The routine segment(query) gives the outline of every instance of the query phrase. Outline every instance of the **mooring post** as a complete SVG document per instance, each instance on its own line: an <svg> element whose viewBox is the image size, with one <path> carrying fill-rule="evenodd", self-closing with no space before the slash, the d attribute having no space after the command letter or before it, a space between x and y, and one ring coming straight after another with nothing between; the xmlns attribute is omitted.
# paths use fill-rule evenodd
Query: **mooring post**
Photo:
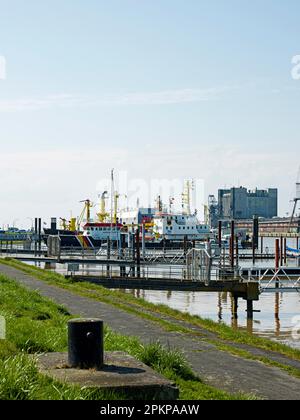
<svg viewBox="0 0 300 420"><path fill-rule="evenodd" d="M280 240L280 265L283 266L283 238L281 235Z"/></svg>
<svg viewBox="0 0 300 420"><path fill-rule="evenodd" d="M80 369L95 369L99 370L103 368L104 364L104 334L103 321L96 319L75 319L68 322L68 358L70 367Z"/></svg>

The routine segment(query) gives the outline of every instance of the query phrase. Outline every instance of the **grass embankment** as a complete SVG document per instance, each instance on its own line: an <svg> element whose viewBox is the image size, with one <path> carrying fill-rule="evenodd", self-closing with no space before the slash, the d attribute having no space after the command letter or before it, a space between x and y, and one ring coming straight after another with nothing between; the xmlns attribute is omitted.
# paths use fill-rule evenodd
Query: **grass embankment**
<svg viewBox="0 0 300 420"><path fill-rule="evenodd" d="M217 323L211 320L198 317L172 309L165 305L156 305L121 291L109 290L97 285L86 282L75 282L59 274L43 270L12 259L0 259L0 263L16 268L39 279L87 297L95 299L104 302L141 317L160 324L166 331L174 331L196 335L201 335L201 331L196 332L189 327L195 326L207 331L215 334L217 338L228 343L242 344L281 354L295 360L300 360L300 351L279 343L250 334L244 331L234 329L222 323ZM231 348L231 352L237 355L239 350ZM188 323L185 325L179 325L177 321L182 321ZM163 315L169 318L163 320ZM242 354L246 357L246 351ZM249 355L249 358L256 359ZM227 346L223 346L224 351ZM267 364L268 360L264 359ZM269 360L270 364L274 364Z"/></svg>
<svg viewBox="0 0 300 420"><path fill-rule="evenodd" d="M7 333L6 340L0 340L0 400L37 400L42 399L51 400L110 399L123 399L122 395L97 391L92 391L78 387L60 383L40 374L37 369L34 359L28 355L46 352L61 352L67 350L67 322L71 317L65 309L42 297L38 293L29 291L7 277L0 275L0 315L5 317L7 325ZM144 347L137 338L118 335L106 327L105 334L105 343L106 351L124 351L134 356L176 383L180 390L180 399L213 400L251 399L251 397L240 395L231 395L203 384L200 379L196 377L180 352L169 349L165 349L157 343ZM135 399L139 398L138 394Z"/></svg>

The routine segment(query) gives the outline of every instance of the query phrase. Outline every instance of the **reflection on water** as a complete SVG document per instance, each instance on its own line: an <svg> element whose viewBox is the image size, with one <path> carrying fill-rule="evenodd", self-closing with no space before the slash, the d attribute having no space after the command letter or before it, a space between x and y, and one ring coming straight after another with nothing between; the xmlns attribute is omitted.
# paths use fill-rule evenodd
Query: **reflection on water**
<svg viewBox="0 0 300 420"><path fill-rule="evenodd" d="M300 310L300 294L296 293L266 293L261 296L260 301L254 303L254 320L247 319L246 302L240 298L239 302L238 319L232 318L232 305L231 294L225 293L174 292L144 291L126 291L137 297L141 297L150 302L156 304L164 304L170 307L192 315L196 315L213 320L217 322L224 322L234 328L238 328L261 336L281 342L300 349L300 341L293 340L291 332L293 327L292 320L295 315L299 314Z"/></svg>

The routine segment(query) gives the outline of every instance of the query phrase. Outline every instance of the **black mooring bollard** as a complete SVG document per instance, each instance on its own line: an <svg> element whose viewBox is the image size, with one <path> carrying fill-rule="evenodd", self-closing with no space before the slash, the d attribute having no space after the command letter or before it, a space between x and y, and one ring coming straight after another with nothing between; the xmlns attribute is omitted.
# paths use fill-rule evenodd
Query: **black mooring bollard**
<svg viewBox="0 0 300 420"><path fill-rule="evenodd" d="M104 336L103 321L96 319L75 319L68 322L69 356L69 364L71 368L88 369L96 369L100 370L104 364Z"/></svg>

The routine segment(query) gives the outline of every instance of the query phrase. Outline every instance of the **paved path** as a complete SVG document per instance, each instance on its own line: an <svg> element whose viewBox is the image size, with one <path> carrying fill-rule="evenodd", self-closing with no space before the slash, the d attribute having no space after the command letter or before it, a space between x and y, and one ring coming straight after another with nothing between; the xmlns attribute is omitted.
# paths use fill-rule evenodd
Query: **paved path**
<svg viewBox="0 0 300 420"><path fill-rule="evenodd" d="M241 358L219 350L213 345L198 337L182 333L165 331L157 324L93 299L83 297L55 286L50 285L20 271L0 264L0 273L7 275L30 289L36 290L42 295L51 299L57 303L63 305L70 313L84 317L95 317L103 319L106 324L119 333L138 337L144 343L153 342L159 340L163 345L179 348L184 354L196 373L208 384L232 393L237 392L251 393L266 399L285 400L300 400L300 380L291 376L277 368L269 367L262 363ZM300 369L300 363L278 355L274 354L275 360L284 362ZM264 352L259 350L258 354L263 355Z"/></svg>

